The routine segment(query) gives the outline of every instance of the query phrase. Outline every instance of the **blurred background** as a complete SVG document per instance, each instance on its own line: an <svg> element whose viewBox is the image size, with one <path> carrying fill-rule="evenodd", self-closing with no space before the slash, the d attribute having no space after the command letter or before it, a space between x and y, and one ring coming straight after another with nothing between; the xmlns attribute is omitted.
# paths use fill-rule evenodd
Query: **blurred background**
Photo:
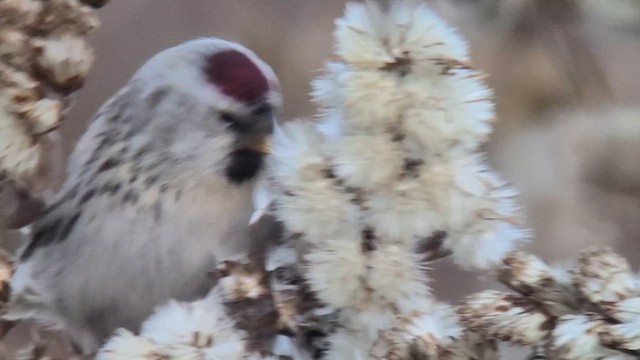
<svg viewBox="0 0 640 360"><path fill-rule="evenodd" d="M528 226L534 230L535 239L528 247L548 261L561 262L587 246L609 244L638 266L640 250L640 107L640 0L432 0L433 9L468 38L475 66L489 75L488 84L495 89L499 121L490 142L486 147L493 165L509 181L519 188ZM274 67L281 80L285 99L284 118L312 116L315 110L309 99L309 81L318 74L324 61L331 58L333 20L342 15L345 0L191 0L187 2L171 0L114 0L98 12L103 24L92 40L97 50L97 60L86 85L76 96L76 102L61 130L65 155L69 152L99 106L117 90L145 60L160 50L195 37L214 36L237 41L251 48ZM434 286L441 297L454 300L486 284L448 266L436 263Z"/></svg>
<svg viewBox="0 0 640 360"><path fill-rule="evenodd" d="M474 66L490 75L487 82L495 89L499 122L486 150L494 167L521 191L520 198L528 225L536 235L528 248L550 262L561 262L590 245L610 245L637 266L640 259L640 72L640 0L431 0L434 9L469 40ZM237 41L251 48L273 66L282 83L285 101L284 118L312 116L315 110L309 99L309 81L318 74L324 61L332 57L331 49L333 22L343 11L345 0L134 0L113 0L98 12L103 24L92 38L97 51L97 60L85 87L75 96L75 103L60 132L64 159L72 149L98 107L118 89L146 59L162 49L196 37L215 36ZM475 290L495 285L455 269L444 260L435 264L433 287L440 298L455 301Z"/></svg>

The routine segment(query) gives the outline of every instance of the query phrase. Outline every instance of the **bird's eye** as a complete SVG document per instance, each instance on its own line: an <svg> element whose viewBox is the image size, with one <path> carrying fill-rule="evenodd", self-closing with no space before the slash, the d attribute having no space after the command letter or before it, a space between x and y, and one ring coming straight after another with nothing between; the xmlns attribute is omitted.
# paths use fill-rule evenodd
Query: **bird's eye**
<svg viewBox="0 0 640 360"><path fill-rule="evenodd" d="M221 119L225 122L230 123L232 123L236 122L237 118L236 116L230 113L226 112L222 112L220 115Z"/></svg>
<svg viewBox="0 0 640 360"><path fill-rule="evenodd" d="M265 103L263 103L252 111L252 115L257 116L263 116L268 114L272 112L272 109L270 105Z"/></svg>

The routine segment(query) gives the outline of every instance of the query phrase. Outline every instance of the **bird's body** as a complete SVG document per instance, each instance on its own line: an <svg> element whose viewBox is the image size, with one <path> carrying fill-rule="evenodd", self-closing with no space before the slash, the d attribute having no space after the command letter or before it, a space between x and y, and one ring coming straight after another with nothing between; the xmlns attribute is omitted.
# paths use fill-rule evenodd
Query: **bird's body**
<svg viewBox="0 0 640 360"><path fill-rule="evenodd" d="M32 241L22 249L12 284L14 290L9 316L31 317L63 327L86 353L92 351L119 326L135 330L154 308L170 299L190 300L204 295L212 287L208 275L218 260L247 254L249 247L249 220L253 209L251 200L254 184L262 166L262 155L258 146L270 132L273 113L279 105L276 79L271 70L252 53L241 46L216 39L203 39L186 43L160 53L139 70L129 83L102 107L70 158L68 179L45 215L34 225Z"/></svg>

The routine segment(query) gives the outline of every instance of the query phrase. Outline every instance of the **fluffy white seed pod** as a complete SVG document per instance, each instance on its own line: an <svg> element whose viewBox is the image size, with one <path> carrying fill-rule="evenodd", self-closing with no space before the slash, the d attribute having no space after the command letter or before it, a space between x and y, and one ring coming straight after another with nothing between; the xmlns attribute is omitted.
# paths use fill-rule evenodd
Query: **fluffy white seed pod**
<svg viewBox="0 0 640 360"><path fill-rule="evenodd" d="M304 257L308 269L305 277L321 301L335 308L349 307L354 305L365 306L369 299L370 292L364 287L361 279L366 277L367 265L367 257L362 253L360 244L349 239L336 239L327 241L324 245L312 251Z"/></svg>
<svg viewBox="0 0 640 360"><path fill-rule="evenodd" d="M291 189L286 195L278 199L275 212L279 218L283 219L288 230L295 234L304 234L305 239L314 243L321 243L330 239L353 239L359 237L359 231L353 227L357 222L357 208L350 202L348 194L335 192L333 183L327 179L321 179L312 183L300 184L293 193Z"/></svg>
<svg viewBox="0 0 640 360"><path fill-rule="evenodd" d="M363 279L371 290L374 300L383 304L387 303L396 305L401 314L410 313L416 309L415 302L422 303L423 299L430 298L430 292L427 283L428 277L421 263L422 259L421 254L416 254L413 249L401 243L389 243L385 242L379 244L369 257L368 267L368 273ZM424 307L420 307L422 311L427 311Z"/></svg>
<svg viewBox="0 0 640 360"><path fill-rule="evenodd" d="M491 92L479 79L479 75L468 68L464 42L423 5L403 1L390 3L390 9L382 10L373 4L348 6L344 18L338 21L336 35L337 53L345 62L328 66L327 74L315 83L316 100L325 108L320 131L327 135L330 152L329 161L339 179L347 185L369 191L364 205L367 209L364 219L370 224L379 224L379 235L397 240L428 236L435 231L444 230L448 232L447 244L457 262L466 267L491 268L525 236L518 228L512 198L515 192L508 188L491 173L482 157L475 153L477 145L485 140L490 130L490 122L494 117ZM332 133L327 128L343 129ZM376 149L375 156L369 149Z"/></svg>
<svg viewBox="0 0 640 360"><path fill-rule="evenodd" d="M351 314L343 315L346 328L340 329L329 337L329 347L326 359L396 359L429 358L438 354L440 350L448 346L452 339L460 335L460 329L457 322L457 318L452 308L446 304L422 300L421 310L417 309L405 316L393 317L386 316L389 312L381 309L376 315L376 311L356 312L350 310Z"/></svg>
<svg viewBox="0 0 640 360"><path fill-rule="evenodd" d="M246 349L245 333L236 328L234 322L226 315L221 296L215 289L205 299L189 303L172 301L158 308L152 316L144 322L139 336L135 336L127 331L121 330L101 349L98 355L98 359L131 359L135 360L178 359L192 360L202 359L206 360L225 359L245 359L249 354Z"/></svg>
<svg viewBox="0 0 640 360"><path fill-rule="evenodd" d="M488 338L483 336L478 333L470 331L465 329L463 334L454 339L454 342L440 351L440 357L437 359L446 360L472 360L477 359L480 355L482 359L489 360L501 360L498 345L494 339Z"/></svg>
<svg viewBox="0 0 640 360"><path fill-rule="evenodd" d="M34 183L33 179L28 179L34 172L41 150L39 136L52 130L59 126L64 108L62 97L79 88L84 80L93 61L93 53L83 38L99 24L94 11L77 0L51 0L47 1L21 0L7 0L0 2L0 88L2 118L0 126L0 140L4 139L0 144L0 171L7 173L11 179L24 183ZM16 121L15 114L21 121Z"/></svg>
<svg viewBox="0 0 640 360"><path fill-rule="evenodd" d="M265 268L269 275L269 283L274 305L278 314L278 328L300 333L300 323L307 328L317 326L317 331L324 331L322 322L327 316L331 316L333 311L323 312L321 308L317 308L317 301L315 297L305 296L310 295L298 268L298 253L293 247L291 242L287 242L272 249L266 256ZM289 340L276 338L275 347L283 346L287 349L291 347ZM275 354L281 354L281 350Z"/></svg>
<svg viewBox="0 0 640 360"><path fill-rule="evenodd" d="M426 277L420 263L422 257L401 244L378 244L376 249L368 256L362 252L362 244L344 239L338 239L329 241L305 255L307 279L321 301L335 308L355 308L362 309L390 305L397 307L400 312L404 313L414 309L414 301L428 297L429 291L425 281Z"/></svg>
<svg viewBox="0 0 640 360"><path fill-rule="evenodd" d="M514 251L502 260L502 264L498 269L498 277L500 281L513 289L538 301L542 302L545 306L553 315L558 316L568 313L573 308L577 307L574 296L575 292L570 286L570 279L565 279L569 272L562 272L558 269L554 269L550 267L536 256L520 251Z"/></svg>
<svg viewBox="0 0 640 360"><path fill-rule="evenodd" d="M606 326L606 322L596 316L592 317L585 315L566 315L559 318L556 327L553 331L553 335L551 343L552 350L556 352L561 359L572 360L593 360L605 358L618 359L629 359L633 358L622 353L605 348L601 343L600 336Z"/></svg>
<svg viewBox="0 0 640 360"><path fill-rule="evenodd" d="M278 176L278 183L284 186L291 187L296 187L299 182L315 180L320 173L326 168L326 157L324 151L324 140L311 123L295 120L286 124L286 126L276 126L274 131L273 142L273 153L270 159L270 166L272 169L272 173Z"/></svg>
<svg viewBox="0 0 640 360"><path fill-rule="evenodd" d="M328 153L334 159L333 164L334 171L339 178L343 179L346 185L358 188L371 189L376 189L388 187L398 180L402 173L404 164L402 150L397 143L394 143L390 137L386 138L382 136L353 135L334 140L332 149Z"/></svg>
<svg viewBox="0 0 640 360"><path fill-rule="evenodd" d="M39 83L28 74L10 66L0 63L0 92L8 103L2 105L11 111L15 109L19 109L24 103L37 101L40 97Z"/></svg>
<svg viewBox="0 0 640 360"><path fill-rule="evenodd" d="M54 130L60 126L63 117L62 113L64 109L63 105L60 101L46 98L33 103L26 104L17 114L29 123L29 131L34 136L39 136Z"/></svg>
<svg viewBox="0 0 640 360"><path fill-rule="evenodd" d="M404 88L415 107L410 111L406 112L402 126L408 137L418 142L431 153L440 154L446 153L452 145L461 146L467 149L474 149L482 142L486 141L491 130L491 124L495 116L490 90L477 79L469 79L464 75L456 74L449 76L432 76L433 80L428 84L414 80L405 82Z"/></svg>
<svg viewBox="0 0 640 360"><path fill-rule="evenodd" d="M85 35L98 27L100 23L98 18L94 11L90 7L83 5L79 0L49 0L43 3L42 11L35 26L37 26L39 32L49 34L62 34L67 33L81 35Z"/></svg>
<svg viewBox="0 0 640 360"><path fill-rule="evenodd" d="M34 145L33 139L29 133L25 128L26 124L21 124L21 119L10 113L6 112L0 100L0 169L7 171L10 177L20 179L30 178L35 172L41 156L41 149Z"/></svg>
<svg viewBox="0 0 640 360"><path fill-rule="evenodd" d="M498 264L525 236L521 229L507 222L498 220L493 221L484 221L473 226L458 236L454 233L451 239L448 243L449 247L453 252L454 261L463 267L468 268L490 269Z"/></svg>
<svg viewBox="0 0 640 360"><path fill-rule="evenodd" d="M419 348L424 355L433 355L447 342L441 340L458 333L457 325L438 327L431 307L423 256L419 250L427 240L435 237L453 252L454 261L465 267L491 269L523 238L515 213L514 192L494 175L477 149L491 130L490 122L494 117L491 92L468 66L468 56L465 43L424 5L410 1L396 1L386 7L374 2L347 5L345 16L336 22L336 53L342 61L328 64L324 76L314 82L314 98L321 107L318 122L293 121L277 129L270 171L275 213L298 244L291 248L301 252L303 275L320 302L339 315L339 329L329 336L328 358L367 358L402 357ZM528 321L539 327L549 319L540 312L527 319L526 309L517 308L521 321L509 325L524 328L521 338L532 341L534 331L526 327Z"/></svg>
<svg viewBox="0 0 640 360"><path fill-rule="evenodd" d="M524 345L537 345L550 334L553 319L546 311L530 300L520 296L488 290L470 296L458 310L462 323L472 330L487 334L491 337Z"/></svg>
<svg viewBox="0 0 640 360"><path fill-rule="evenodd" d="M550 269L545 263L535 256L521 251L514 251L503 259L503 266L498 270L507 283L519 291L530 293L549 283L553 282L553 276Z"/></svg>
<svg viewBox="0 0 640 360"><path fill-rule="evenodd" d="M322 109L316 122L294 121L276 129L274 150L269 173L271 195L263 198L274 199L274 214L282 222L295 243L293 247L303 261L301 269L306 281L318 300L339 316L338 329L329 336L328 358L402 358L419 348L425 356L435 355L447 338L458 331L457 325L438 327L432 310L421 248L433 238L443 251L451 250L455 262L468 268L492 269L525 237L519 226L512 190L492 172L478 148L490 132L494 113L491 91L481 82L480 75L469 68L467 50L463 40L424 5L414 1L395 1L382 4L375 2L348 4L344 17L336 22L336 53L341 61L327 64L325 74L313 84L313 97ZM506 338L506 328L521 331L520 342L534 342L549 333L543 328L550 318L541 311L528 315L523 303L511 302L512 313L504 314L496 326Z"/></svg>
<svg viewBox="0 0 640 360"><path fill-rule="evenodd" d="M328 359L368 359L372 358L371 349L373 345L372 341L362 336L358 336L356 331L352 331L345 329L340 329L329 336L328 341L330 345L325 356ZM379 351L378 357L383 357L384 353L385 352Z"/></svg>
<svg viewBox="0 0 640 360"><path fill-rule="evenodd" d="M405 2L401 4L392 3L391 8L385 11L376 6L362 6L358 4L348 4L343 18L336 21L336 54L346 61L362 68L380 68L394 62L394 58L408 53L418 60L425 60L446 55L453 57L466 59L467 55L466 45L460 37L438 17L423 4L409 4Z"/></svg>
<svg viewBox="0 0 640 360"><path fill-rule="evenodd" d="M166 357L160 350L156 344L150 340L140 336L137 336L126 330L120 329L115 332L113 337L105 344L96 356L96 360L157 360L166 359Z"/></svg>
<svg viewBox="0 0 640 360"><path fill-rule="evenodd" d="M448 229L446 221L442 213L438 212L432 205L442 197L446 197L446 194L437 194L438 190L445 189L436 185L437 179L432 178L431 187L427 186L419 179L405 181L395 184L387 190L371 193L364 204L368 210L363 215L363 219L367 225L375 229L377 235L381 238L410 244L415 243L417 239L427 238L437 231Z"/></svg>
<svg viewBox="0 0 640 360"><path fill-rule="evenodd" d="M313 93L316 97L315 101L327 108L340 109L340 116L348 117L350 121L344 125L345 134L357 134L364 135L387 130L389 124L388 120L397 117L407 104L409 94L404 91L398 78L391 73L372 70L351 71L345 67L331 64L326 67L327 73L324 78L319 78L313 82L314 89Z"/></svg>
<svg viewBox="0 0 640 360"><path fill-rule="evenodd" d="M38 17L43 6L42 1L32 0L3 0L0 4L0 14L3 14L0 18L0 25L9 26L13 26L21 28L31 26Z"/></svg>
<svg viewBox="0 0 640 360"><path fill-rule="evenodd" d="M366 7L355 4L347 4L344 17L336 21L335 42L336 49L335 53L347 62L357 64L362 67L366 67L377 69L382 67L394 60L393 55L386 51L381 44L381 40L378 31L380 19L385 19L381 12L377 7Z"/></svg>
<svg viewBox="0 0 640 360"><path fill-rule="evenodd" d="M636 353L640 352L640 320L636 319L634 322L611 325L607 326L601 334L602 342L606 345L620 349L631 351Z"/></svg>
<svg viewBox="0 0 640 360"><path fill-rule="evenodd" d="M458 319L452 307L447 304L436 302L429 306L424 306L421 311L416 310L412 316L405 318L399 320L402 326L397 327L404 330L403 335L403 345L408 346L408 350L414 355L429 356L435 356L444 348L451 344L452 339L460 337L461 333L461 329L458 323Z"/></svg>
<svg viewBox="0 0 640 360"><path fill-rule="evenodd" d="M602 305L609 316L619 321L628 323L636 321L640 321L640 297L636 297L630 298L614 303Z"/></svg>
<svg viewBox="0 0 640 360"><path fill-rule="evenodd" d="M28 36L24 32L9 28L0 30L0 60L11 66L19 68L28 64L33 54L33 50Z"/></svg>
<svg viewBox="0 0 640 360"><path fill-rule="evenodd" d="M204 358L215 359L217 355L227 359L241 359L245 354L245 348L244 333L236 329L233 321L226 315L220 295L214 291L206 299L190 303L181 303L174 301L158 308L154 314L142 324L141 335L149 339L158 345L164 353L173 354L203 353L212 356Z"/></svg>
<svg viewBox="0 0 640 360"><path fill-rule="evenodd" d="M601 336L604 343L616 348L639 352L640 350L640 297L635 297L620 301L616 303L604 305L605 310L609 316L619 321L621 323L608 325L603 331Z"/></svg>
<svg viewBox="0 0 640 360"><path fill-rule="evenodd" d="M596 304L617 302L635 296L640 295L640 290L628 263L624 258L614 252L610 249L591 249L583 252L580 257L578 270L574 273L574 277L573 281L577 289L590 301Z"/></svg>
<svg viewBox="0 0 640 360"><path fill-rule="evenodd" d="M36 63L39 72L45 76L49 83L66 94L75 91L81 87L94 61L94 55L93 50L88 44L86 40L82 37L74 35L63 34L58 37L54 37L43 39L34 39L33 45L37 54Z"/></svg>
<svg viewBox="0 0 640 360"><path fill-rule="evenodd" d="M249 299L255 299L268 293L264 277L264 273L260 271L255 271L247 265L248 261L244 262L238 262L226 261L217 267L216 271L227 274L218 279L218 285L216 289L220 294L225 302L231 302Z"/></svg>

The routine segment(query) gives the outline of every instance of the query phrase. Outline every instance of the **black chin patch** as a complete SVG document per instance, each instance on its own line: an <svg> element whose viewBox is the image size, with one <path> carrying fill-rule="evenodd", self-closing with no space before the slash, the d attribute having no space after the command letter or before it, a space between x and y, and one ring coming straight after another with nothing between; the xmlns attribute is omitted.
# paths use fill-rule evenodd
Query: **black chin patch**
<svg viewBox="0 0 640 360"><path fill-rule="evenodd" d="M230 159L225 170L225 174L229 181L238 184L254 178L262 167L264 158L264 154L254 150L244 149L240 149L234 151L229 155Z"/></svg>

